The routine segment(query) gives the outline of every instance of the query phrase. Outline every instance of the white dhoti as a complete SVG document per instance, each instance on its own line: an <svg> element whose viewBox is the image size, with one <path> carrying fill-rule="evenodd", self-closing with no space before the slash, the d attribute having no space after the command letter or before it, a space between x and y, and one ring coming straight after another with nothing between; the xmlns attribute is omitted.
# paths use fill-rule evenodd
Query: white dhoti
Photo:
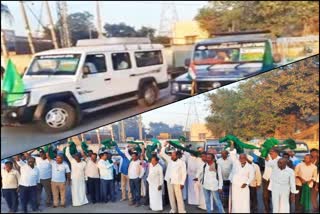
<svg viewBox="0 0 320 214"><path fill-rule="evenodd" d="M85 179L83 178L84 179L78 178L80 179L72 179L71 191L72 193L72 205L75 206L80 206L88 203L88 201L86 195L86 188Z"/></svg>
<svg viewBox="0 0 320 214"><path fill-rule="evenodd" d="M188 179L188 204L193 205L199 205L199 197L200 189L199 189L197 184L196 183L193 179L195 179L195 177L189 175L187 181Z"/></svg>
<svg viewBox="0 0 320 214"><path fill-rule="evenodd" d="M241 186L243 183L238 184L237 182L236 184L232 184L232 194L231 198L232 200L231 204L232 204L231 212L234 213L250 213L250 193L249 188L247 185L245 188L241 188Z"/></svg>
<svg viewBox="0 0 320 214"><path fill-rule="evenodd" d="M158 186L156 185L150 185L149 183L149 192L150 206L151 210L155 211L159 211L163 210L162 199L162 189L160 190L158 190Z"/></svg>
<svg viewBox="0 0 320 214"><path fill-rule="evenodd" d="M289 200L290 192L288 191L281 191L281 188L280 188L272 191L272 199L273 213L289 213L290 211L290 207Z"/></svg>
<svg viewBox="0 0 320 214"><path fill-rule="evenodd" d="M199 205L198 207L203 210L206 210L206 206L205 201L203 189L201 184L198 180L195 184L195 187L199 193ZM211 204L211 208L213 207Z"/></svg>

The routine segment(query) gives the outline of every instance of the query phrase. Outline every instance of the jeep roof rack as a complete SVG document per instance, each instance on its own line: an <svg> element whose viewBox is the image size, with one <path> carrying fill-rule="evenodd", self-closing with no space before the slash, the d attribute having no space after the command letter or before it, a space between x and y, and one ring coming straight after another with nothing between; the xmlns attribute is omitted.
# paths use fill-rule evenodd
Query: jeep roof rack
<svg viewBox="0 0 320 214"><path fill-rule="evenodd" d="M151 44L151 42L149 38L141 37L109 37L111 38L93 39L88 39L78 40L76 46L79 47L92 46L111 45L117 45L136 44Z"/></svg>
<svg viewBox="0 0 320 214"><path fill-rule="evenodd" d="M269 30L258 30L256 31L248 31L232 32L227 32L213 33L212 36L220 36L235 35L241 35L256 34L268 34L272 32Z"/></svg>

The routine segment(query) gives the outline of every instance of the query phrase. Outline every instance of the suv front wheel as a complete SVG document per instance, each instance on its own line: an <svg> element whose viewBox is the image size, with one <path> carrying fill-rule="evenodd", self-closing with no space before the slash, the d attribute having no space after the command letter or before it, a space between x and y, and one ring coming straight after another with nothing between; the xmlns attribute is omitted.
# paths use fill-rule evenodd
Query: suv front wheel
<svg viewBox="0 0 320 214"><path fill-rule="evenodd" d="M62 102L52 102L54 103L49 103L46 107L45 111L40 121L40 125L41 129L47 132L58 132L65 131L71 128L75 125L77 121L77 117L75 109L70 105L66 103Z"/></svg>
<svg viewBox="0 0 320 214"><path fill-rule="evenodd" d="M158 98L159 90L155 82L144 85L142 88L140 92L140 98L138 101L139 105L145 106L149 106L154 105Z"/></svg>

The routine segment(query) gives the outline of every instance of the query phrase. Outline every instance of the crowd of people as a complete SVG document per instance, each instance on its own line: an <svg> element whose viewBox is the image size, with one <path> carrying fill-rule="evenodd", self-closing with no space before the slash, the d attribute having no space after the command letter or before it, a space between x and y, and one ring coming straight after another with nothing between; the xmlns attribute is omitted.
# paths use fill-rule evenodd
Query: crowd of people
<svg viewBox="0 0 320 214"><path fill-rule="evenodd" d="M72 206L80 206L90 203L112 203L118 201L117 190L121 189L121 201L128 200L130 206L148 205L151 211L163 211L165 204L170 204L170 213L186 213L185 203L196 206L200 209L205 210L209 213L213 211L221 213L254 213L259 211L258 188L262 187L264 213L314 212L318 212L319 158L319 149L312 149L310 154L305 155L303 161L298 160L292 151L285 153L280 157L277 149L270 149L268 157L264 160L265 165L263 170L254 162L254 158L247 154L238 154L233 144L226 150L222 151L219 160L213 148L205 152L203 147L196 148L201 155L198 157L185 151L174 149L168 151L169 145L166 141L159 149L153 152L151 158L146 155L144 149L139 153L133 149L128 147L123 151L116 145L115 149L120 157L120 162L107 150L96 153L89 150L87 154L82 151L71 156L69 147L66 148L65 153L56 152L54 158L40 148L38 156L32 155L33 151L6 160L1 167L2 193L10 212L17 212L19 205L23 212L27 212L29 203L33 211L38 210L42 200L41 195L44 189L46 206L55 208L59 206L66 207L66 185L71 185Z"/></svg>

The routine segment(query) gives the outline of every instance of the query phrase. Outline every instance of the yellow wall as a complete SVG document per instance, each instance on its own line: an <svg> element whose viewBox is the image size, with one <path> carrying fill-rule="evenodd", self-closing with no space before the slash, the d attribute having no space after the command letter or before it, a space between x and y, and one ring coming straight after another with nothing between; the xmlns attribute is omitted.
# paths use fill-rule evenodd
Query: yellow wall
<svg viewBox="0 0 320 214"><path fill-rule="evenodd" d="M195 36L196 36L196 38L195 42L197 42L201 40L206 39L209 37L209 34L205 31L200 28L199 24L195 21L180 21L176 23L173 28L173 41L172 41L174 45L183 45L188 44L186 37Z"/></svg>
<svg viewBox="0 0 320 214"><path fill-rule="evenodd" d="M190 130L190 141L202 141L206 139L204 139L200 139L200 138L199 134L201 133L205 133L205 138L207 139L210 138L215 138L212 133L208 130L205 124L192 124Z"/></svg>
<svg viewBox="0 0 320 214"><path fill-rule="evenodd" d="M9 57L13 62L15 65L19 73L23 73L25 68L28 66L32 58L32 55L18 55L10 54L10 57ZM1 55L1 66L5 68L7 60Z"/></svg>

